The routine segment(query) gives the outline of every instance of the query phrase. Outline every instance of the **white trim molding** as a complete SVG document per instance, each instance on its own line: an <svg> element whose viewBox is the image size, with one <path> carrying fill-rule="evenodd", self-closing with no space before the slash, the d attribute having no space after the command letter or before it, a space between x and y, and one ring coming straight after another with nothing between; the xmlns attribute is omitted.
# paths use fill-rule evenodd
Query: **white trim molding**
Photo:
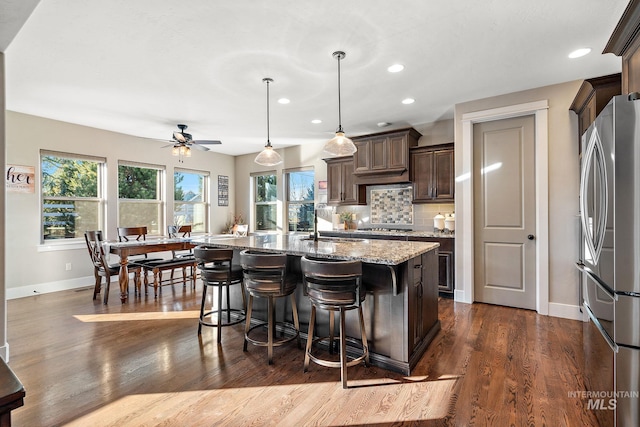
<svg viewBox="0 0 640 427"><path fill-rule="evenodd" d="M467 178L459 182L462 208L462 224L465 231L460 243L464 268L462 280L464 287L462 292L455 291L455 301L470 303L474 302L474 266L473 179L473 124L529 115L534 115L535 125L535 169L536 217L536 309L539 314L549 315L549 260L548 181L548 100L533 102L498 108L467 113L462 115L462 148L458 151L462 156L462 171L458 175ZM457 247L455 252L460 253Z"/></svg>

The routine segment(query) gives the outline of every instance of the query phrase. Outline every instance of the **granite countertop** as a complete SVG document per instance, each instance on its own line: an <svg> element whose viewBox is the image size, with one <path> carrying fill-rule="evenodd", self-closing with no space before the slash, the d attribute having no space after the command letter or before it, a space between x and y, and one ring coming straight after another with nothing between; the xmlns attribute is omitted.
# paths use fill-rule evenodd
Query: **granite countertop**
<svg viewBox="0 0 640 427"><path fill-rule="evenodd" d="M395 236L418 237L445 238L455 238L455 233L446 232L424 231L414 231L410 230L402 231L400 230L392 231L374 230L358 229L353 229L349 230L332 230L320 231L320 236L323 233L342 233L351 235L354 234L364 234L380 236Z"/></svg>
<svg viewBox="0 0 640 427"><path fill-rule="evenodd" d="M304 234L268 234L252 236L220 238L220 236L211 236L195 237L190 240L194 243L211 245L218 247L237 249L254 249L266 252L283 253L300 256L307 255L330 259L351 260L357 260L367 263L389 265L398 265L426 252L436 249L439 243L423 242L395 241L369 239L320 237L319 241L314 241Z"/></svg>

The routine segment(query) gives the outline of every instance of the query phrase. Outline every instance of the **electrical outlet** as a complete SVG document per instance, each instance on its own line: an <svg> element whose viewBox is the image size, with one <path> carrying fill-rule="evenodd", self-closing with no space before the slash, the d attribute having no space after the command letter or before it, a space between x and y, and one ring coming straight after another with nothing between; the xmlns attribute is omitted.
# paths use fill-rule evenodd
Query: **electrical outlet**
<svg viewBox="0 0 640 427"><path fill-rule="evenodd" d="M72 269L72 264L70 263L66 263L66 271L71 271Z"/></svg>

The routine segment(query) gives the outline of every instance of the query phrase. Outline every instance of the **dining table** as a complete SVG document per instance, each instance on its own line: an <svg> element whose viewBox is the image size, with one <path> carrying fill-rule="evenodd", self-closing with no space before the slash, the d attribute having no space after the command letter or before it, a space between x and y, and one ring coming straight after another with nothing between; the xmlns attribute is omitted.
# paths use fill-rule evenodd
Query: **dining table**
<svg viewBox="0 0 640 427"><path fill-rule="evenodd" d="M119 256L120 269L119 275L120 298L122 303L127 302L128 293L129 277L128 270L129 256L145 254L156 252L164 252L180 250L188 250L198 245L192 242L190 238L157 238L159 239L139 240L135 240L123 242L116 242L108 241L104 243L105 248L105 252Z"/></svg>

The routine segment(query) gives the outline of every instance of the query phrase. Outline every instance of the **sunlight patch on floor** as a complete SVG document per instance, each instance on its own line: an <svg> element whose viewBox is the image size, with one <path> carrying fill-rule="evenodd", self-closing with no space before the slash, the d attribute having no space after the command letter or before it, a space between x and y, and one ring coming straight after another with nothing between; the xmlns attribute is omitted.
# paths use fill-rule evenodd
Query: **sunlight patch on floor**
<svg viewBox="0 0 640 427"><path fill-rule="evenodd" d="M379 385L373 380L349 380L349 389L343 390L339 401L330 399L323 406L318 406L318 398L333 395L340 386L339 382L332 382L190 391L171 393L141 394L124 397L66 424L68 426L131 426L164 424L185 426L208 425L227 426L248 425L257 420L264 424L279 425L313 425L319 423L331 423L334 416L339 420L352 420L354 425L432 420L443 419L446 415L457 378L446 379L440 378L434 381L392 383L381 379ZM377 396L383 397L373 402L369 400L374 389ZM261 399L265 394L282 397L278 399ZM274 400L283 402L282 407L273 407ZM393 400L406 403L403 405L393 404Z"/></svg>
<svg viewBox="0 0 640 427"><path fill-rule="evenodd" d="M83 322L89 323L94 322L136 321L147 320L163 320L186 319L190 319L199 318L199 311L195 310L190 311L180 311L158 312L121 313L98 314L84 315L74 315L73 317Z"/></svg>

